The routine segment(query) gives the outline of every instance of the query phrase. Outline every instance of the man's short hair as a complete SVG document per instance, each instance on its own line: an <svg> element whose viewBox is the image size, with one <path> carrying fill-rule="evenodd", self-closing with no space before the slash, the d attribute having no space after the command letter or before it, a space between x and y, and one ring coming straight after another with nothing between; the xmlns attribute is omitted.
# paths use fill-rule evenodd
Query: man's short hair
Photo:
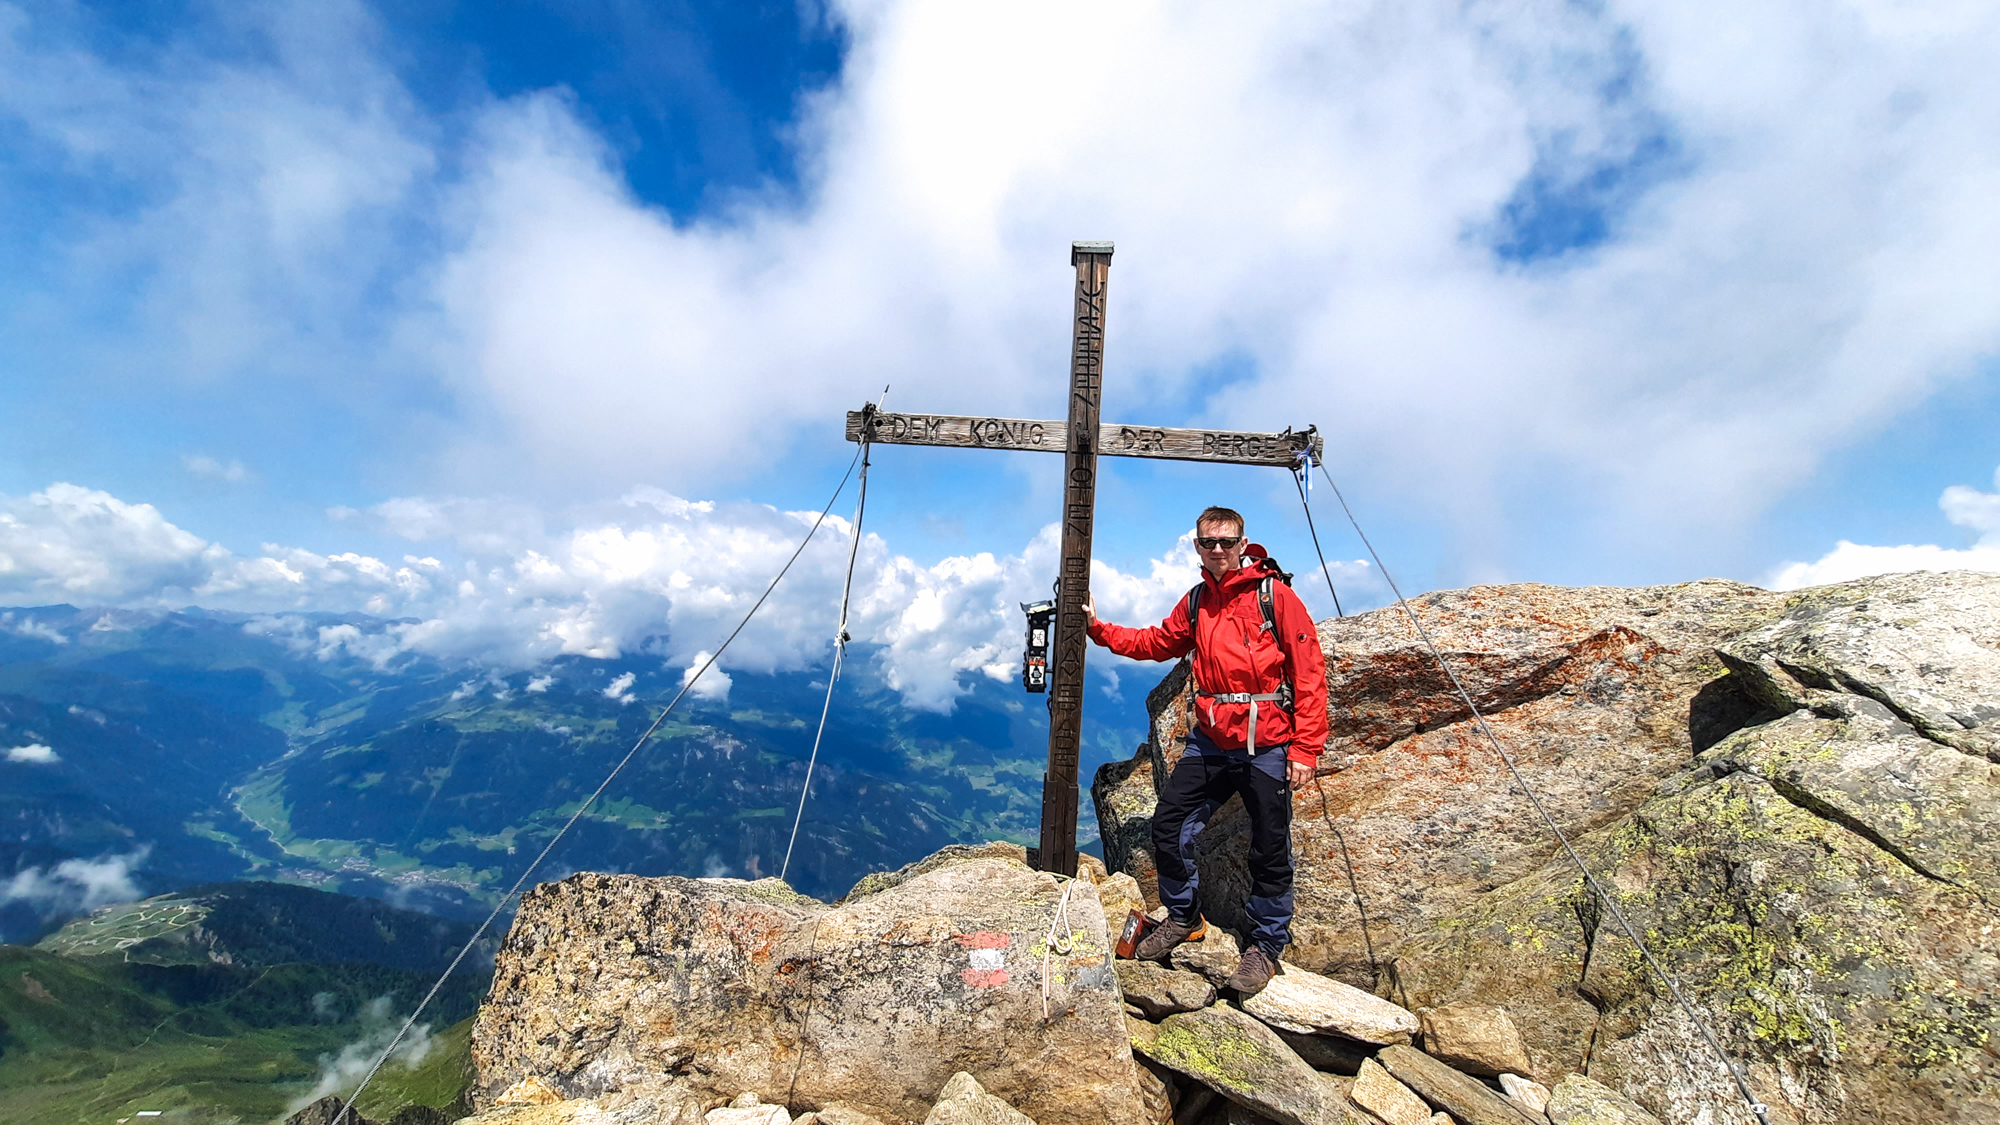
<svg viewBox="0 0 2000 1125"><path fill-rule="evenodd" d="M1234 525L1239 536L1243 535L1247 526L1243 516L1235 510L1219 506L1209 506L1202 511L1195 522L1195 527L1198 531L1204 523L1228 523Z"/></svg>

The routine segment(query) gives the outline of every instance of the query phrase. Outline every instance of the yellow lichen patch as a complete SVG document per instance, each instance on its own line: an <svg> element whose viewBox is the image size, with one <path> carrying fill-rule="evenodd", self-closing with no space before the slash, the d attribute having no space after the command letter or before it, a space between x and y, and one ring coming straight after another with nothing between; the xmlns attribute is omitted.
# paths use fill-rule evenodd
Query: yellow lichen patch
<svg viewBox="0 0 2000 1125"><path fill-rule="evenodd" d="M1212 1024L1199 1027L1191 1022L1170 1019L1153 1038L1148 1053L1153 1057L1216 1088L1244 1088L1251 1082L1257 1062L1265 1054L1260 1046L1233 1028Z"/></svg>

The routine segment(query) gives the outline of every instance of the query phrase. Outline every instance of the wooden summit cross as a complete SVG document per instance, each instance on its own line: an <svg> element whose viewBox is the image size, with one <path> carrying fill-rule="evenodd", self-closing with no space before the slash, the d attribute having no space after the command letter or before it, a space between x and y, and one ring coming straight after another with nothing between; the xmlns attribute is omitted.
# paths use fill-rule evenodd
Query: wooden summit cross
<svg viewBox="0 0 2000 1125"><path fill-rule="evenodd" d="M1296 468L1307 455L1318 461L1323 443L1315 430L1256 433L1101 424L1100 415L1107 286L1112 242L1073 242L1076 283L1069 411L1067 422L999 418L854 411L847 415L846 437L849 441L1065 453L1066 467L1056 629L1051 647L1050 734L1042 805L1039 859L1041 869L1074 877L1077 864L1078 770L1088 621L1084 611L1092 552L1096 459L1099 454Z"/></svg>

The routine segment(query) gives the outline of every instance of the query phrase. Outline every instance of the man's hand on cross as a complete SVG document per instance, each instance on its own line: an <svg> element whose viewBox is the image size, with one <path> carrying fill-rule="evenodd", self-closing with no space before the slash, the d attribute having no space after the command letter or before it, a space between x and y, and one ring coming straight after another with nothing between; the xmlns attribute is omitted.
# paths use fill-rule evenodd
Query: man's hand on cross
<svg viewBox="0 0 2000 1125"><path fill-rule="evenodd" d="M1096 619L1094 604L1094 596L1087 594L1084 604L1084 611L1089 622L1094 623Z"/></svg>

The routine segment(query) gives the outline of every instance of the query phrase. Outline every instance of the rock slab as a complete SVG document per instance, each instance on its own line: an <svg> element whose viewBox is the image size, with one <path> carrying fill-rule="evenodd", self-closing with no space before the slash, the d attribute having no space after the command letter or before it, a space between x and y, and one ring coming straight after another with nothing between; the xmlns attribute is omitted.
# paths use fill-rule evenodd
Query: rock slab
<svg viewBox="0 0 2000 1125"><path fill-rule="evenodd" d="M1532 1113L1546 1113L1550 1092L1548 1088L1530 1079L1511 1073L1501 1073L1497 1079L1504 1094Z"/></svg>
<svg viewBox="0 0 2000 1125"><path fill-rule="evenodd" d="M1554 1125L1662 1125L1656 1118L1616 1091L1584 1075L1572 1074L1560 1081L1551 1093L1546 1114Z"/></svg>
<svg viewBox="0 0 2000 1125"><path fill-rule="evenodd" d="M1539 1125L1539 1119L1529 1115L1481 1083L1410 1047L1398 1045L1384 1048L1377 1057L1387 1071L1433 1106L1449 1114L1464 1125Z"/></svg>
<svg viewBox="0 0 2000 1125"><path fill-rule="evenodd" d="M1428 1104L1386 1071L1382 1066L1371 1059L1363 1063L1347 1096L1356 1105L1372 1114L1387 1125L1427 1125L1433 1113Z"/></svg>
<svg viewBox="0 0 2000 1125"><path fill-rule="evenodd" d="M2000 887L2000 575L1922 572L1782 593L1717 580L1635 590L1521 585L1429 593L1411 603L1527 778L1637 927L1661 936L1652 949L1747 1072L1752 1094L1774 1107L1773 1119L1841 1125L1987 1125L2000 1115L2000 1021L1990 1000L2000 989L1991 927ZM1742 1100L1721 1068L1691 1069L1680 1061L1710 1050L1654 984L1602 904L1575 889L1576 872L1551 843L1401 613L1390 609L1322 623L1334 734L1314 783L1293 795L1298 915L1287 960L1418 1008L1464 1002L1506 1009L1517 1023L1535 1073L1549 1079L1584 1068L1674 1122L1739 1113ZM1141 758L1101 770L1094 793L1133 839L1185 728L1185 677L1167 676L1149 702L1154 733ZM1198 845L1205 912L1227 925L1246 892L1244 817L1226 805Z"/></svg>
<svg viewBox="0 0 2000 1125"><path fill-rule="evenodd" d="M1334 1034L1362 1042L1380 1045L1409 1043L1419 1027L1418 1018L1408 1010L1355 987L1285 963L1263 990L1243 1002L1243 1009L1276 1029L1305 1034Z"/></svg>
<svg viewBox="0 0 2000 1125"><path fill-rule="evenodd" d="M1533 1069L1520 1033L1506 1013L1496 1008L1470 1004L1452 1004L1418 1011L1425 1053L1463 1072L1483 1077L1495 1077L1506 1072L1522 1075L1530 1074Z"/></svg>
<svg viewBox="0 0 2000 1125"><path fill-rule="evenodd" d="M1295 1056L1271 1030L1259 1021L1220 1002L1204 1010L1174 1014L1161 1023L1149 1040L1132 1044L1146 1056L1284 1125L1313 1125L1338 1113L1339 1105L1320 1075Z"/></svg>
<svg viewBox="0 0 2000 1125"><path fill-rule="evenodd" d="M573 1098L679 1077L722 1100L746 1090L805 1109L842 1101L897 1125L920 1123L953 1073L969 1071L990 1091L1045 1125L1139 1119L1142 1108L1095 887L1079 879L1069 895L1069 942L1047 958L1048 1018L1043 1017L1043 944L1062 893L1054 878L1006 857L975 856L928 870L835 908L796 895L781 883L585 874L539 887L526 896L496 963L493 989L474 1028L475 1102L481 1105L526 1076L538 1076Z"/></svg>
<svg viewBox="0 0 2000 1125"><path fill-rule="evenodd" d="M592 1098L494 1106L471 1118L461 1119L459 1125L706 1125L704 1111L709 1102L683 1085L637 1091L628 1090Z"/></svg>
<svg viewBox="0 0 2000 1125"><path fill-rule="evenodd" d="M1234 971L1241 957L1241 949L1233 935L1211 922L1202 941L1186 942L1171 951L1167 962L1175 969L1198 974L1219 988Z"/></svg>
<svg viewBox="0 0 2000 1125"><path fill-rule="evenodd" d="M703 1118L704 1125L790 1125L792 1116L781 1106L760 1106L749 1107L726 1107L709 1111Z"/></svg>

